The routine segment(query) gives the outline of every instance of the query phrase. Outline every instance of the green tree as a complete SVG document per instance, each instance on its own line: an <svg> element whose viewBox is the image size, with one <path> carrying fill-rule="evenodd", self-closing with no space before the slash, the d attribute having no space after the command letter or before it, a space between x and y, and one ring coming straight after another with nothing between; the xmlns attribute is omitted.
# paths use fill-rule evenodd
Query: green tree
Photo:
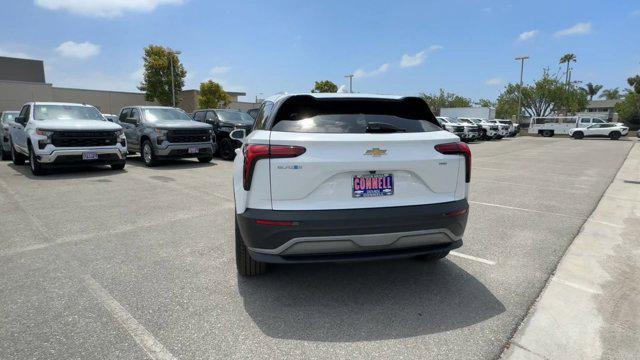
<svg viewBox="0 0 640 360"><path fill-rule="evenodd" d="M619 119L628 125L632 129L636 129L640 128L640 93L632 92L630 91L624 96L624 100L616 105L615 109L619 116Z"/></svg>
<svg viewBox="0 0 640 360"><path fill-rule="evenodd" d="M462 96L452 93L445 92L443 89L440 89L438 94L431 94L423 93L419 95L429 106L432 112L439 117L441 108L456 107L470 107L472 104L471 100Z"/></svg>
<svg viewBox="0 0 640 360"><path fill-rule="evenodd" d="M322 81L316 81L314 85L314 88L310 91L313 93L335 93L338 91L338 87L336 84L329 80L324 80Z"/></svg>
<svg viewBox="0 0 640 360"><path fill-rule="evenodd" d="M582 88L587 94L589 96L589 100L593 100L593 97L598 94L598 92L604 87L601 85L594 85L594 84L590 82L586 84L586 87Z"/></svg>
<svg viewBox="0 0 640 360"><path fill-rule="evenodd" d="M524 113L530 116L547 116L553 113L562 112L574 113L584 110L588 102L587 95L585 92L573 86L566 87L561 81L545 72L542 78L538 80L532 85L524 85L522 89L522 106ZM496 112L496 116L500 118L508 118L513 115L517 115L518 111L519 84L508 84L498 98Z"/></svg>
<svg viewBox="0 0 640 360"><path fill-rule="evenodd" d="M200 94L198 98L198 102L199 108L203 109L210 108L226 108L230 102L230 98L221 85L211 80L209 80L200 84Z"/></svg>
<svg viewBox="0 0 640 360"><path fill-rule="evenodd" d="M599 98L608 100L612 100L621 99L622 97L619 88L615 87L617 88L603 90L600 95Z"/></svg>
<svg viewBox="0 0 640 360"><path fill-rule="evenodd" d="M567 53L560 58L559 64L564 64L565 62L567 67L566 69L565 76L565 81L568 88L569 82L569 73L570 63L573 62L575 63L577 60L576 55L571 53Z"/></svg>
<svg viewBox="0 0 640 360"><path fill-rule="evenodd" d="M627 81L629 85L633 88L633 90L636 94L640 94L640 75L636 75L636 76L628 78Z"/></svg>
<svg viewBox="0 0 640 360"><path fill-rule="evenodd" d="M496 104L495 102L488 99L479 99L475 104L481 107L488 107L492 108L496 106Z"/></svg>
<svg viewBox="0 0 640 360"><path fill-rule="evenodd" d="M171 63L173 66L173 71L174 85L176 97L176 105L180 100L177 95L181 92L184 85L184 79L187 73L174 50L165 47L154 45L149 45L144 50L144 76L143 80L138 87L138 89L145 92L145 100L150 101L156 101L160 104L166 106L172 105L172 94Z"/></svg>

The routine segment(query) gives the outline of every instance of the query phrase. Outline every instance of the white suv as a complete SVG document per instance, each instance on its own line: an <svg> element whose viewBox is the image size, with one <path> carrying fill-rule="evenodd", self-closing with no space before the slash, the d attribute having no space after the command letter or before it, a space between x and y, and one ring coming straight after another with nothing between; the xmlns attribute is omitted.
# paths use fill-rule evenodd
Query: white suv
<svg viewBox="0 0 640 360"><path fill-rule="evenodd" d="M629 128L621 124L615 123L599 123L583 127L574 128L569 130L569 136L570 136L576 139L581 139L585 137L608 137L613 140L618 140L621 136L625 136L628 134Z"/></svg>
<svg viewBox="0 0 640 360"><path fill-rule="evenodd" d="M264 100L250 135L245 136L245 129L234 130L229 136L244 143L242 148L236 150L233 180L236 216L236 262L240 275L256 275L264 272L268 263L286 263L372 259L418 256L424 259L435 260L446 256L450 250L461 246L467 219L471 158L469 147L456 136L441 129L426 103L421 98L350 94L287 94Z"/></svg>

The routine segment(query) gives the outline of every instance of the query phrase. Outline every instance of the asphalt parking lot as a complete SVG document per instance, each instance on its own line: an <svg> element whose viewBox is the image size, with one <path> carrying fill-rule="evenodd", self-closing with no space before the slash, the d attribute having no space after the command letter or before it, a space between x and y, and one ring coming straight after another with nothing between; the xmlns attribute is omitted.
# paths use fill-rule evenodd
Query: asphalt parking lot
<svg viewBox="0 0 640 360"><path fill-rule="evenodd" d="M565 138L524 137L472 144L473 164L469 219L463 247L443 261L428 265L414 260L360 263L277 266L264 277L247 279L236 276L233 247L233 209L230 172L233 164L217 159L210 164L179 161L147 169L138 158L130 158L124 172L101 169L66 170L33 179L27 167L0 162L0 359L97 358L127 359L292 358L495 358L499 355L576 234L597 203L634 144L634 140L573 140Z"/></svg>

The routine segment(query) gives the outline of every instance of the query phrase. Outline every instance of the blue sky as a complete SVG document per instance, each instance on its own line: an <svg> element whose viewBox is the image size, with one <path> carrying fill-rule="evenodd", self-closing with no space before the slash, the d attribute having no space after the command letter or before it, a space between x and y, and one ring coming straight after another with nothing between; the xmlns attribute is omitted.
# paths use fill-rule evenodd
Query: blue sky
<svg viewBox="0 0 640 360"><path fill-rule="evenodd" d="M459 1L291 1L121 0L51 0L15 1L1 0L4 12L0 42L0 55L44 59L47 81L57 86L133 91L140 78L143 46L153 43L182 50L181 58L188 71L186 88L196 88L201 81L211 78L222 83L226 89L246 92L249 98L267 96L280 91L297 92L310 91L315 80L329 79L342 86L347 83L344 74L355 73L354 92L409 94L435 91L440 88L472 98L496 98L505 83L519 80L519 65L513 58L519 55L531 56L525 67L525 83L539 77L544 66L556 73L560 56L568 51L577 55L573 79L612 87L626 87L626 77L640 73L640 1Z"/></svg>

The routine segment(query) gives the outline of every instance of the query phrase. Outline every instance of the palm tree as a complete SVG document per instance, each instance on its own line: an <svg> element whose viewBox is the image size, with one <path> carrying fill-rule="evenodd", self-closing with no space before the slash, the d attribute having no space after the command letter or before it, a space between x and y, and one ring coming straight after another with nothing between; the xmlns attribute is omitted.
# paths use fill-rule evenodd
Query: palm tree
<svg viewBox="0 0 640 360"><path fill-rule="evenodd" d="M601 85L595 85L590 82L588 83L587 83L585 88L582 88L587 94L589 96L589 100L593 100L593 97L604 87Z"/></svg>
<svg viewBox="0 0 640 360"><path fill-rule="evenodd" d="M560 58L559 64L563 64L566 63L567 65L566 75L566 79L567 87L569 84L569 73L570 63L572 62L576 62L577 60L576 55L571 53L567 53Z"/></svg>
<svg viewBox="0 0 640 360"><path fill-rule="evenodd" d="M628 84L632 87L635 93L640 94L640 75L636 75L636 76L628 78L627 80Z"/></svg>
<svg viewBox="0 0 640 360"><path fill-rule="evenodd" d="M603 90L599 97L599 98L603 98L608 100L612 100L621 99L622 97L619 88L615 87L617 88Z"/></svg>

